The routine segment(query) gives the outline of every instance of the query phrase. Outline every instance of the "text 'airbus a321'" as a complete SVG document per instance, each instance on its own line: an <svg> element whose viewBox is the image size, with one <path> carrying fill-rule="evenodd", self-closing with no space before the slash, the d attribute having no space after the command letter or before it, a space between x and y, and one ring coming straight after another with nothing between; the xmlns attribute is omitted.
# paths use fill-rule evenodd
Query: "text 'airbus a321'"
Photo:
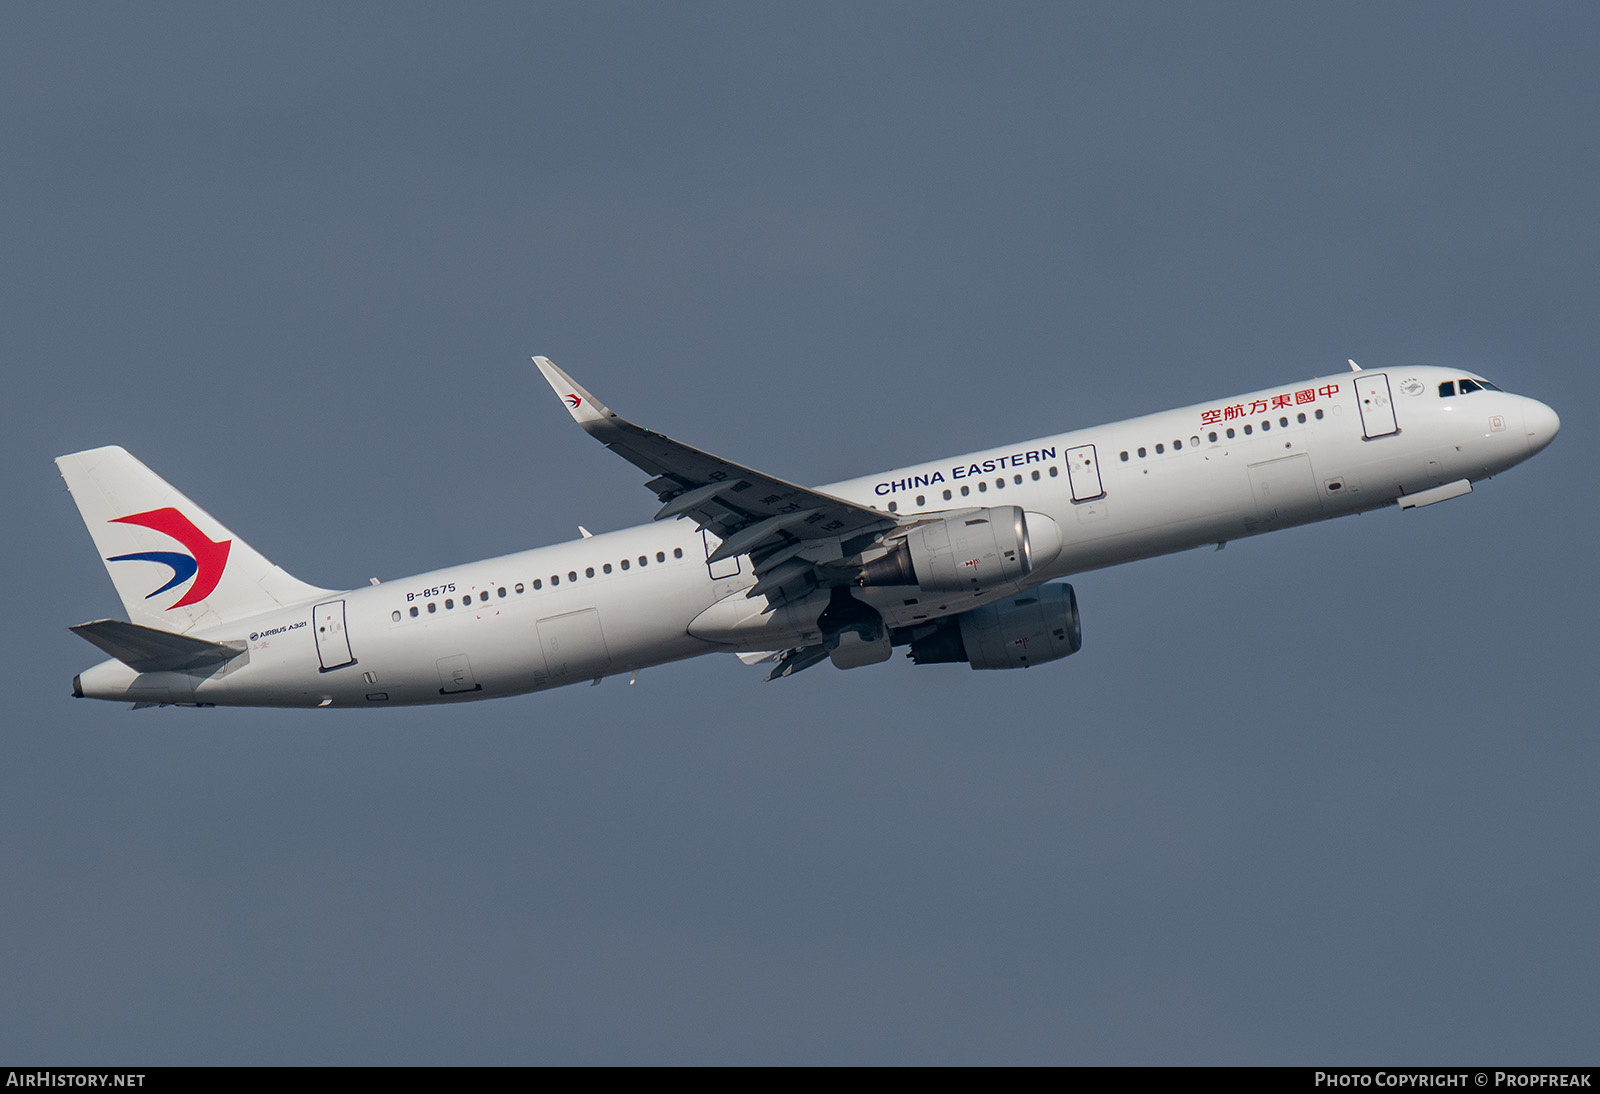
<svg viewBox="0 0 1600 1094"><path fill-rule="evenodd" d="M882 662L900 645L917 664L964 662L976 669L1022 668L1066 657L1082 644L1072 586L1056 580L1079 572L1387 506L1408 509L1454 498L1547 447L1561 424L1550 407L1459 369L1424 366L1351 372L990 449L812 489L766 475L672 440L617 416L547 359L534 361L582 429L647 474L661 506L650 524L346 591L321 589L291 578L119 446L74 453L56 461L129 615L71 628L111 657L74 678L73 695L148 705L358 707L457 702L537 691L719 651L770 664L769 680L827 660L845 670Z"/></svg>

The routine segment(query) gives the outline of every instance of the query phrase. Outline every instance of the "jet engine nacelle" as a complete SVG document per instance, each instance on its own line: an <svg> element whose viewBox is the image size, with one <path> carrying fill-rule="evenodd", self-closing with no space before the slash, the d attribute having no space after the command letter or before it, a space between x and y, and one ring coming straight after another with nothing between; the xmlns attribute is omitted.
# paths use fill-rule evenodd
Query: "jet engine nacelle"
<svg viewBox="0 0 1600 1094"><path fill-rule="evenodd" d="M1041 586L1024 594L966 612L939 622L933 631L912 639L909 656L918 664L968 661L973 669L998 669L1028 667L1065 657L1081 649L1081 625L1074 592L1070 584L1054 583Z"/></svg>
<svg viewBox="0 0 1600 1094"><path fill-rule="evenodd" d="M983 592L1024 578L1033 568L1028 517L1019 506L1004 506L980 509L913 527L886 555L864 566L857 577L860 585L916 585L928 592ZM1049 526L1050 557L1059 550L1059 532L1049 518L1035 513L1033 519Z"/></svg>

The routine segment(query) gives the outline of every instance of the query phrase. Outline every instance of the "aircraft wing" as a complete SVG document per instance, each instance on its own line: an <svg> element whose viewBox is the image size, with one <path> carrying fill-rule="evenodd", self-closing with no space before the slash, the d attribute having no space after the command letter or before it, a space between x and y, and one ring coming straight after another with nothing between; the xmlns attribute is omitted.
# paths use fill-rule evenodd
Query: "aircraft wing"
<svg viewBox="0 0 1600 1094"><path fill-rule="evenodd" d="M654 519L688 517L723 541L707 561L750 554L759 580L749 596L767 595L773 608L786 599L797 599L816 587L840 584L854 556L899 522L888 514L770 476L702 451L620 418L545 357L532 359L580 426L611 450L652 476L646 484L663 504Z"/></svg>

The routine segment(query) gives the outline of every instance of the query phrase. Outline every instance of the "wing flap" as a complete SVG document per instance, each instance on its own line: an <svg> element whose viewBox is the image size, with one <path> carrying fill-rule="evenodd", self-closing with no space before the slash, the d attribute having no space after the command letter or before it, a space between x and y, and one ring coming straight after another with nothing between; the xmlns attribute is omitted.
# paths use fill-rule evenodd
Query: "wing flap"
<svg viewBox="0 0 1600 1094"><path fill-rule="evenodd" d="M787 677L819 663L829 655L825 646L818 644L794 648L783 652L765 678L767 682Z"/></svg>
<svg viewBox="0 0 1600 1094"><path fill-rule="evenodd" d="M685 515L712 500L725 488L724 483L714 482L690 489L683 487L670 478L663 477L653 480L649 485L661 483L670 484L662 488L661 492L671 498L655 515L653 519L658 520Z"/></svg>

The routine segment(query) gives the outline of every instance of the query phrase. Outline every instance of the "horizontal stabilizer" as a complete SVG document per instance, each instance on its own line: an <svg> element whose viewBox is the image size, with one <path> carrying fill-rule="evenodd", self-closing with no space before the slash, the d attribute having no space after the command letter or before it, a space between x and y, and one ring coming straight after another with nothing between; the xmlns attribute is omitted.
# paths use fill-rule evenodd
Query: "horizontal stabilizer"
<svg viewBox="0 0 1600 1094"><path fill-rule="evenodd" d="M136 672L175 671L223 663L245 652L245 643L219 643L190 637L119 620L105 619L72 626L71 630Z"/></svg>

